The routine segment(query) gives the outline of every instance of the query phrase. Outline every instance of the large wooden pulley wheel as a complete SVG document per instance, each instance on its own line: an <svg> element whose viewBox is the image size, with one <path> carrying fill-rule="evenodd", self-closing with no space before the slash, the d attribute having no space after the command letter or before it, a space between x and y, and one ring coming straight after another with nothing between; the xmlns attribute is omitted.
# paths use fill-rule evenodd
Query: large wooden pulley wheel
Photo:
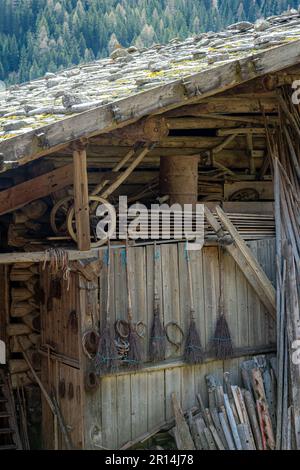
<svg viewBox="0 0 300 470"><path fill-rule="evenodd" d="M67 216L69 209L73 206L74 202L73 196L66 196L57 202L53 207L51 211L50 217L50 221L51 227L53 231L56 235L64 236L68 234L67 225Z"/></svg>
<svg viewBox="0 0 300 470"><path fill-rule="evenodd" d="M89 196L90 210L91 234L96 241L91 242L91 248L96 248L106 244L111 235L115 232L116 226L116 214L114 209L112 205L105 199L99 196L93 195L95 196ZM104 236L97 240L97 224L100 218L97 214L97 209L99 206L99 204L104 205L107 211L109 218L111 222L109 233L104 234ZM73 240L77 242L76 228L75 213L75 209L73 204L69 210L67 216L67 229L69 234Z"/></svg>

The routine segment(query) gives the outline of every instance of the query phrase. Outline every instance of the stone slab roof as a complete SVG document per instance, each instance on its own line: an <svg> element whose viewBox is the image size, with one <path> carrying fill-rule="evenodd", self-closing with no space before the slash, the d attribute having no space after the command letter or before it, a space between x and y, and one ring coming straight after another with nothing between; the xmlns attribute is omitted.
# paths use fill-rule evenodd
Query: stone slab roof
<svg viewBox="0 0 300 470"><path fill-rule="evenodd" d="M44 77L31 82L13 86L5 91L0 92L0 153L3 153L3 143L29 133L36 133L39 129L51 126L56 123L90 110L113 105L126 98L133 97L138 94L203 72L209 72L223 65L249 57L278 46L300 40L300 12L291 11L287 14L269 18L265 20L258 20L255 24L244 22L229 26L225 31L204 33L194 37L190 37L183 41L175 38L165 45L154 45L147 49L138 50L134 46L127 49L117 49L107 58L73 67L55 74L49 72Z"/></svg>

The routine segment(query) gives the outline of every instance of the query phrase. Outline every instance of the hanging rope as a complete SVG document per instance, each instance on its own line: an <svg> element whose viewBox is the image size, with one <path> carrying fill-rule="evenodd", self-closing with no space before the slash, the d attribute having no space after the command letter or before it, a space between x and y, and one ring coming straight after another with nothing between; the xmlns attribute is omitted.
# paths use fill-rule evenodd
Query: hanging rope
<svg viewBox="0 0 300 470"><path fill-rule="evenodd" d="M51 276L56 276L62 273L62 279L67 282L67 291L70 287L70 274L71 270L69 266L69 258L68 254L65 250L57 248L50 248L45 251L45 256L42 268L44 272L48 265L49 271Z"/></svg>

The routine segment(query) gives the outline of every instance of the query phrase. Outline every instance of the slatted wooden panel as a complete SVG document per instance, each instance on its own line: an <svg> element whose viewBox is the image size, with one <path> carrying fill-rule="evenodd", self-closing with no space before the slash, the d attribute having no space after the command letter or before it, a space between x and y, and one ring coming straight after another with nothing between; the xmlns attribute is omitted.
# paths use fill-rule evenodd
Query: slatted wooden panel
<svg viewBox="0 0 300 470"><path fill-rule="evenodd" d="M62 281L62 295L61 299L57 299L53 298L51 311L47 306L47 301L51 294L51 279L49 273L46 271L42 271L42 285L45 292L46 303L42 307L41 318L42 326L42 344L49 344L55 348L56 353L63 354L72 359L78 359L78 332L72 326L70 319L70 314L75 311L78 319L79 313L78 306L76 298L76 294L78 287L77 277L73 274L70 278L69 290L66 281Z"/></svg>
<svg viewBox="0 0 300 470"><path fill-rule="evenodd" d="M54 346L56 353L61 354L71 359L79 360L79 352L78 331L71 326L70 319L71 312L76 312L79 323L78 283L78 279L75 275L71 275L69 289L66 282L62 280L62 295L61 299L53 299L51 311L47 307L47 301L51 293L51 280L48 272L44 270L41 274L41 284L45 292L45 303L41 309L42 336L41 341L42 345L48 344ZM82 403L83 397L83 392L80 379L80 373L79 369L68 366L56 360L50 359L42 357L42 369L41 373L42 381L49 394L54 390L65 422L68 427L71 439L76 449L82 448L83 442ZM42 397L42 418L43 440L43 448L48 449L54 449L55 445L54 420L52 412L43 396ZM57 439L57 449L66 449L64 440L58 426ZM62 380L65 383L66 393L64 397L60 396L59 391L59 384ZM73 398L70 394L70 388L73 388Z"/></svg>
<svg viewBox="0 0 300 470"><path fill-rule="evenodd" d="M221 382L224 371L229 371L233 382L240 382L240 364L246 357L224 361L216 361L199 366L167 367L160 370L102 378L98 393L102 411L101 422L102 440L101 445L106 448L117 448L173 416L170 400L171 393L176 392L184 410L195 405L195 395L200 389L206 401L205 375L214 374ZM224 262L225 280L225 308L235 347L260 346L274 343L274 324L268 318L254 291L247 282L243 274L228 254L220 252ZM165 324L172 320L178 322L186 333L188 327L190 306L187 282L187 271L184 244L159 245L156 250L160 253L157 271L162 316ZM201 251L191 252L190 254L197 322L204 347L209 350L218 312L219 292L219 253L217 247L206 247ZM130 248L129 262L131 273L130 286L132 294L134 319L145 322L149 330L153 312L153 282L154 250L153 246ZM126 262L123 250L116 250L113 255L114 259L111 275L111 303L110 316L112 322L118 319L126 319L127 309ZM256 255L272 281L275 282L274 251L274 240L250 241L249 246ZM106 303L106 275L100 278L100 302L102 319ZM177 352L174 346L168 344L167 359L181 359L183 348ZM143 346L145 361L148 354L148 331ZM105 263L105 252L102 257Z"/></svg>
<svg viewBox="0 0 300 470"><path fill-rule="evenodd" d="M75 449L82 448L83 437L82 432L82 392L80 382L80 370L50 359L50 361L46 358L42 358L42 369L41 374L42 382L50 395L54 389L59 406L66 425L68 428L70 438ZM55 441L57 438L57 449L66 449L65 441L58 425L57 426L57 437L55 440L55 431L53 414L42 393L42 411L43 448L48 449L55 449ZM63 397L59 391L59 384L63 381L65 385L65 393Z"/></svg>

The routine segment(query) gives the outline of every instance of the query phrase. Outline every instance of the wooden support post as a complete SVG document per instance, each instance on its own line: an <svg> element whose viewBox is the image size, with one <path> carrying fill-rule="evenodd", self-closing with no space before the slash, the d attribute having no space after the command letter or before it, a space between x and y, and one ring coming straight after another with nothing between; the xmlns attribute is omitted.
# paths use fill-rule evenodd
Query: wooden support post
<svg viewBox="0 0 300 470"><path fill-rule="evenodd" d="M198 155L186 156L165 156L161 158L160 169L160 194L163 196L168 195L169 199L168 203L171 205L176 203L181 205L188 204L196 204L198 199L198 169L199 157Z"/></svg>
<svg viewBox="0 0 300 470"><path fill-rule="evenodd" d="M90 228L89 205L88 187L87 164L86 151L83 145L77 145L74 149L73 154L74 176L74 192L75 210L76 228L78 249L82 251L86 251L90 250Z"/></svg>

